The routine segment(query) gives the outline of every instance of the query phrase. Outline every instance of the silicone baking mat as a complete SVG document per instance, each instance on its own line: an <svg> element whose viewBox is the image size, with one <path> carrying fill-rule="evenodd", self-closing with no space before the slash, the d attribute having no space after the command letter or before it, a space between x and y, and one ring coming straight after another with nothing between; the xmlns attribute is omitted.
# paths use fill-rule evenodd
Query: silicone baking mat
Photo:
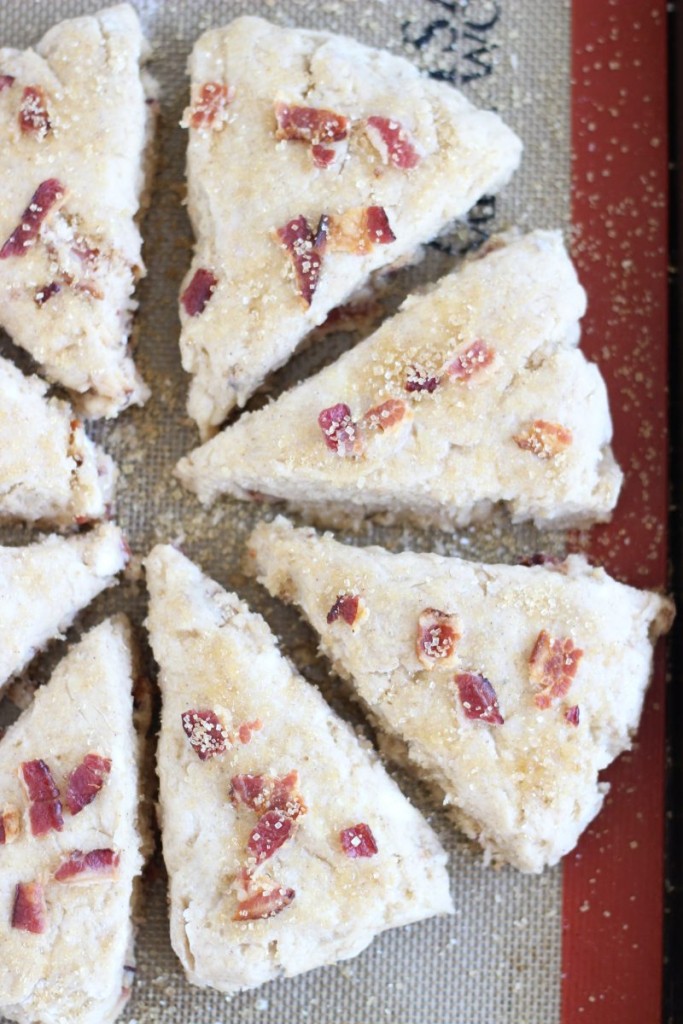
<svg viewBox="0 0 683 1024"><path fill-rule="evenodd" d="M511 562L526 554L588 544L594 558L631 584L662 587L666 581L666 323L664 37L665 4L595 0L365 0L199 0L192 2L136 2L154 51L151 70L163 86L158 173L144 231L149 275L140 288L138 363L154 391L148 406L94 430L122 468L116 513L139 557L155 542L173 540L224 585L236 589L265 615L298 665L348 717L355 717L315 652L312 636L291 611L278 606L239 572L245 537L264 510L227 501L206 513L172 479L172 467L198 439L184 411L186 386L178 354L177 291L189 261L191 235L182 203L185 135L177 125L187 99L186 58L199 32L250 12L279 23L331 29L402 54L433 76L462 88L473 101L497 109L524 138L524 164L503 194L480 201L464 228L431 247L421 266L398 276L388 309L418 282L435 278L455 265L463 250L501 227L562 227L568 232L590 300L583 345L607 375L616 427L616 452L628 476L615 521L589 538L541 535L528 526L512 529L502 520L455 534L368 528L358 540ZM144 914L138 937L138 969L133 998L120 1019L128 1024L530 1024L652 1024L659 1019L661 958L663 789L662 657L636 747L607 774L614 786L605 811L563 866L536 878L484 867L480 854L452 830L421 789L398 777L435 826L448 850L456 914L381 935L361 957L232 998L188 986L169 946L163 868L158 854L145 875ZM92 0L4 0L0 5L0 39L4 45L29 46L54 22L102 7ZM146 601L142 581L131 578L80 618L87 625L116 607L142 623ZM272 386L276 392L322 364L355 339L340 335L318 343L279 374ZM0 532L2 543L26 538L8 530Z"/></svg>

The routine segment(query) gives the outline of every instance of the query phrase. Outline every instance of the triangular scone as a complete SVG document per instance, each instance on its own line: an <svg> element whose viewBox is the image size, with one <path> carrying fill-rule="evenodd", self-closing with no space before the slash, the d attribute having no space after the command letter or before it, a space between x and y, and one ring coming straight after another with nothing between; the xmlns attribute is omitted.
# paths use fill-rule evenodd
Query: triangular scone
<svg viewBox="0 0 683 1024"><path fill-rule="evenodd" d="M400 312L336 362L257 412L248 415L178 463L178 476L205 503L226 492L241 498L284 500L319 523L356 525L363 516L378 513L390 519L432 523L446 529L486 515L497 502L507 507L514 520L533 519L543 527L608 519L622 482L609 445L612 429L605 386L598 370L576 347L586 299L558 233L537 231L471 260L424 295L407 299Z"/></svg>
<svg viewBox="0 0 683 1024"><path fill-rule="evenodd" d="M0 692L9 678L25 667L37 651L69 627L78 612L92 601L96 595L116 582L116 575L127 565L129 549L120 529L113 524L101 524L89 532L65 538L52 535L26 547L0 547L0 634L3 639L0 648Z"/></svg>
<svg viewBox="0 0 683 1024"><path fill-rule="evenodd" d="M265 622L170 546L157 546L147 559L147 579L151 597L148 623L154 655L159 665L163 704L158 759L163 846L170 882L171 940L191 982L229 993L357 955L382 930L451 910L444 853L434 833L385 772L377 759L281 654Z"/></svg>
<svg viewBox="0 0 683 1024"><path fill-rule="evenodd" d="M89 416L113 416L130 404L141 404L149 393L126 350L136 303L132 298L136 282L144 273L137 217L146 184L155 107L150 95L155 86L142 69L148 51L136 13L126 4L55 25L33 50L0 49L0 179L3 197L0 206L0 326L39 363L43 374L69 389L80 411Z"/></svg>
<svg viewBox="0 0 683 1024"><path fill-rule="evenodd" d="M118 616L97 626L62 660L48 684L38 690L33 704L7 732L0 746L0 1014L21 1024L67 1021L71 1024L110 1024L128 999L134 968L131 910L134 882L142 867L141 840L138 828L139 782L139 745L133 724L131 636L127 619Z"/></svg>
<svg viewBox="0 0 683 1024"><path fill-rule="evenodd" d="M0 491L0 519L65 526L103 517L113 497L116 469L113 460L88 438L68 403L54 397L46 398L47 384L37 376L26 377L10 361L0 358Z"/></svg>
<svg viewBox="0 0 683 1024"><path fill-rule="evenodd" d="M429 554L393 554L376 547L357 549L280 519L257 527L249 542L253 570L271 593L299 606L320 637L321 647L341 676L349 680L371 715L421 776L438 785L464 831L482 844L488 855L533 873L553 864L574 847L582 831L600 810L607 787L598 782L598 772L629 746L638 722L651 670L653 641L670 627L674 609L668 599L618 583L580 556L570 556L565 562L531 567L481 564Z"/></svg>
<svg viewBox="0 0 683 1024"><path fill-rule="evenodd" d="M197 240L195 255L181 292L181 348L184 368L193 374L188 408L204 439L215 431L236 404L243 405L271 371L285 362L306 335L366 282L371 273L410 256L487 193L504 186L518 165L522 144L496 114L478 110L454 88L421 75L409 61L331 33L284 28L253 17L242 17L224 28L208 31L197 41L190 59L191 101L183 122L188 128L188 204Z"/></svg>

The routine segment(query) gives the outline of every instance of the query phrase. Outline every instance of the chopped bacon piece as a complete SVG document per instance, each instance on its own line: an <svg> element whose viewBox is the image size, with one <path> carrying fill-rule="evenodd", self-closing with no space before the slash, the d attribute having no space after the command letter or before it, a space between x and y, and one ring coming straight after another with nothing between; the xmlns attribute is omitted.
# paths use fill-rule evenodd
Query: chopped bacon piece
<svg viewBox="0 0 683 1024"><path fill-rule="evenodd" d="M307 808L298 789L298 772L294 770L281 777L245 774L233 776L231 783L231 797L234 803L241 803L260 814L269 811L280 811L292 820L307 812Z"/></svg>
<svg viewBox="0 0 683 1024"><path fill-rule="evenodd" d="M208 82L202 86L196 99L190 110L185 113L184 122L189 124L193 129L200 129L209 128L213 130L220 130L227 121L227 109L234 98L235 88L219 82Z"/></svg>
<svg viewBox="0 0 683 1024"><path fill-rule="evenodd" d="M103 849L97 849L84 853L79 850L73 851L61 864L55 873L54 877L58 882L89 881L92 877L109 878L114 876L119 863L119 854L108 848Z"/></svg>
<svg viewBox="0 0 683 1024"><path fill-rule="evenodd" d="M323 169L329 167L334 161L336 154L335 149L318 144L314 144L311 149L313 160L315 166Z"/></svg>
<svg viewBox="0 0 683 1024"><path fill-rule="evenodd" d="M41 86L26 86L23 91L22 100L18 115L19 126L23 134L32 133L43 139L50 129L51 124L47 108L45 93Z"/></svg>
<svg viewBox="0 0 683 1024"><path fill-rule="evenodd" d="M36 934L42 934L46 928L47 911L43 888L39 883L20 883L16 885L15 898L12 915L12 928L26 931Z"/></svg>
<svg viewBox="0 0 683 1024"><path fill-rule="evenodd" d="M567 722L573 726L578 727L580 720L580 709L578 704L570 707L565 710L564 716Z"/></svg>
<svg viewBox="0 0 683 1024"><path fill-rule="evenodd" d="M61 285L54 281L41 287L35 294L34 299L37 305L40 306L44 305L50 299L61 291Z"/></svg>
<svg viewBox="0 0 683 1024"><path fill-rule="evenodd" d="M349 208L341 215L329 215L329 243L332 250L352 253L358 255L366 255L378 244L389 244L397 238L392 230L384 207L378 206Z"/></svg>
<svg viewBox="0 0 683 1024"><path fill-rule="evenodd" d="M249 921L269 918L278 914L291 904L295 897L295 891L290 888L276 886L269 890L259 889L239 902L237 910L233 918L236 921Z"/></svg>
<svg viewBox="0 0 683 1024"><path fill-rule="evenodd" d="M441 378L430 374L416 363L409 367L404 387L407 392L419 392L426 391L430 394L434 392L441 382Z"/></svg>
<svg viewBox="0 0 683 1024"><path fill-rule="evenodd" d="M428 669L450 666L454 662L457 644L461 637L459 617L433 608L426 608L419 614L416 647L418 660Z"/></svg>
<svg viewBox="0 0 683 1024"><path fill-rule="evenodd" d="M13 84L15 80L15 77L10 75L4 74L0 74L0 92L6 88L10 88Z"/></svg>
<svg viewBox="0 0 683 1024"><path fill-rule="evenodd" d="M518 564L525 567L544 566L560 566L564 564L564 560L556 556L546 554L541 552L538 552L530 556L526 556L520 559Z"/></svg>
<svg viewBox="0 0 683 1024"><path fill-rule="evenodd" d="M399 399L389 399L379 405L373 407L364 414L363 422L369 429L383 432L397 425L403 421L409 411L405 403Z"/></svg>
<svg viewBox="0 0 683 1024"><path fill-rule="evenodd" d="M532 683L538 690L534 698L537 706L542 709L549 708L553 699L562 697L566 695L577 672L583 651L575 647L571 637L562 638L552 637L546 630L542 630L539 634L529 659L529 676Z"/></svg>
<svg viewBox="0 0 683 1024"><path fill-rule="evenodd" d="M318 423L322 431L325 442L329 449L340 456L356 456L362 454L364 447L362 435L358 424L352 419L350 407L342 402L322 410L318 417Z"/></svg>
<svg viewBox="0 0 683 1024"><path fill-rule="evenodd" d="M493 362L495 355L495 351L489 348L486 343L477 339L471 346L458 356L448 368L449 375L456 380L466 380L479 371Z"/></svg>
<svg viewBox="0 0 683 1024"><path fill-rule="evenodd" d="M517 435L513 435L513 439L519 448L529 451L540 459L546 460L556 457L572 444L572 434L570 430L559 424L549 422L542 420L535 420L527 430Z"/></svg>
<svg viewBox="0 0 683 1024"><path fill-rule="evenodd" d="M289 839L294 827L293 820L280 810L270 810L261 816L251 833L246 847L256 858L258 865L268 859Z"/></svg>
<svg viewBox="0 0 683 1024"><path fill-rule="evenodd" d="M34 243L37 237L41 226L51 209L65 197L65 189L57 179L47 179L40 184L34 193L27 208L22 213L19 225L15 228L0 250L0 260L13 256L23 256Z"/></svg>
<svg viewBox="0 0 683 1024"><path fill-rule="evenodd" d="M346 117L327 109L288 104L276 101L274 107L277 123L276 138L281 139L308 141L314 145L344 140L348 134L349 123Z"/></svg>
<svg viewBox="0 0 683 1024"><path fill-rule="evenodd" d="M391 163L396 167L402 169L411 169L418 165L422 158L415 145L409 133L401 123L394 119L377 116L370 116L365 123L365 128L368 138L373 146L378 152L384 163Z"/></svg>
<svg viewBox="0 0 683 1024"><path fill-rule="evenodd" d="M94 753L88 753L79 766L72 771L68 778L66 800L71 815L77 815L82 809L93 801L103 786L105 781L111 770L111 760Z"/></svg>
<svg viewBox="0 0 683 1024"><path fill-rule="evenodd" d="M245 745L249 743L252 737L253 732L258 731L264 726L260 719L257 719L252 721L239 724L237 735L238 735L239 742Z"/></svg>
<svg viewBox="0 0 683 1024"><path fill-rule="evenodd" d="M361 613L361 599L359 595L349 594L339 594L327 615L327 623L331 624L341 618L345 622L350 626L353 626L359 618Z"/></svg>
<svg viewBox="0 0 683 1024"><path fill-rule="evenodd" d="M293 264L299 292L305 303L310 306L319 282L320 271L329 228L329 220L326 215L321 215L315 235L304 216L301 215L277 230L276 234L282 244L289 253Z"/></svg>
<svg viewBox="0 0 683 1024"><path fill-rule="evenodd" d="M13 808L8 808L0 813L0 845L8 845L16 839L19 833L21 818L19 812Z"/></svg>
<svg viewBox="0 0 683 1024"><path fill-rule="evenodd" d="M201 314L215 291L218 281L214 274L209 269L199 268L181 296L182 305L189 316L197 316Z"/></svg>
<svg viewBox="0 0 683 1024"><path fill-rule="evenodd" d="M455 676L455 681L466 717L475 720L480 720L493 725L504 725L504 720L499 708L498 700L494 689L489 680L481 675L473 673L460 673Z"/></svg>
<svg viewBox="0 0 683 1024"><path fill-rule="evenodd" d="M32 834L36 836L44 835L52 830L61 831L63 827L62 805L59 796L59 792L49 768L45 762L39 759L21 763L21 774L30 801L29 816Z"/></svg>
<svg viewBox="0 0 683 1024"><path fill-rule="evenodd" d="M205 761L215 756L225 752L228 741L228 734L219 717L212 710L188 710L181 715L183 728L200 760Z"/></svg>
<svg viewBox="0 0 683 1024"><path fill-rule="evenodd" d="M378 853L378 848L370 827L364 823L360 823L340 831L340 841L346 856L353 859L372 857Z"/></svg>

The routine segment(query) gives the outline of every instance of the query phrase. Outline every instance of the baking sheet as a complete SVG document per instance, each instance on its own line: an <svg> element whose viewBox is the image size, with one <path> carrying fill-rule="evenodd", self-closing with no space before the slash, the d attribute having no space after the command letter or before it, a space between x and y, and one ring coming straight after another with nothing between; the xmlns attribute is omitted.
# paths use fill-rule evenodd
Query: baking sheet
<svg viewBox="0 0 683 1024"><path fill-rule="evenodd" d="M206 513L171 478L177 458L198 442L184 409L187 381L179 365L176 295L189 261L191 234L182 203L185 134L177 127L187 96L185 60L199 32L245 13L263 15L278 23L342 31L406 55L427 71L460 86L475 102L498 109L527 144L523 166L503 195L478 205L467 229L431 248L423 265L398 277L388 308L419 282L450 270L465 244L516 222L524 227L568 227L570 212L570 9L564 2L537 0L428 0L385 2L289 0L169 2L139 0L137 5L153 48L152 70L163 85L159 172L144 229L149 275L140 288L138 364L154 391L150 403L94 430L122 469L116 510L136 555L144 555L155 541L181 541L185 551L222 584L234 588L265 616L283 640L283 647L349 718L356 713L340 698L323 662L315 658L312 637L291 609L279 607L239 572L244 541L263 508L227 502ZM133 998L121 1019L129 1024L226 1024L232 1022L338 1024L555 1024L559 1022L562 963L562 868L529 878L510 870L484 868L481 855L457 835L419 788L400 780L428 815L451 854L451 875L457 913L451 918L429 921L380 936L361 957L293 979L283 980L231 999L188 986L169 946L163 868L158 857L147 872L146 916L138 936L138 973ZM393 529L368 529L359 539L394 548L431 549L478 559L512 561L535 550L562 551L566 539L496 520L484 527L450 535ZM0 7L0 37L5 45L27 46L59 19L99 9L102 4L88 0L6 0ZM146 598L141 583L130 579L113 594L105 595L80 621L95 622L105 611L123 609L141 624ZM342 336L327 339L296 359L275 379L277 391L321 365L352 340ZM22 540L18 532L0 531L1 542Z"/></svg>

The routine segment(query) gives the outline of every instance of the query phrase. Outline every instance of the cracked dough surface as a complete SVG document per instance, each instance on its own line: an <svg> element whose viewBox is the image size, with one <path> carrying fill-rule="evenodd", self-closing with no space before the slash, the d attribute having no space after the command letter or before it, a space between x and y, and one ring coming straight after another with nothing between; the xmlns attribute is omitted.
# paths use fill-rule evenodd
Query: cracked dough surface
<svg viewBox="0 0 683 1024"><path fill-rule="evenodd" d="M251 570L273 595L299 607L320 637L321 648L339 674L350 682L367 711L390 739L398 740L412 770L438 786L461 828L483 846L488 858L509 862L523 871L538 872L568 853L600 809L608 786L598 781L598 772L629 746L638 724L651 671L653 642L672 625L673 605L661 596L620 584L576 554L556 567L490 565L430 554L392 554L378 547L354 548L308 529L295 529L281 516L273 524L259 524L250 538ZM584 654L567 695L543 711L536 706L528 662L541 629L556 637L569 637ZM461 630L455 666L426 670L415 653L418 616L427 607L459 616ZM467 718L453 686L454 672L482 673L493 685L505 724L495 726ZM367 613L352 629L342 619L328 624L327 613L340 593L360 594ZM563 716L568 706L579 705L581 722L575 728Z"/></svg>
<svg viewBox="0 0 683 1024"><path fill-rule="evenodd" d="M451 910L444 854L434 833L385 772L377 758L331 710L316 689L302 679L281 653L264 620L212 581L175 549L158 545L146 560L150 603L148 623L153 651L159 664L163 706L158 758L161 827L170 887L172 944L192 983L231 993L282 975L289 976L360 953L379 931ZM246 843L258 815L241 807L238 812L229 799L231 777L239 772L280 776L297 770L300 790L308 809L295 834L255 874L296 890L295 900L274 918L247 922L231 920L237 908L235 879L246 860ZM246 745L229 746L225 753L201 762L182 729L181 715L189 709L214 709L229 732L245 721L261 720L262 726ZM361 821L370 825L380 852L372 858L351 859L342 853L338 832Z"/></svg>
<svg viewBox="0 0 683 1024"><path fill-rule="evenodd" d="M487 192L494 192L506 183L520 162L521 142L494 113L478 110L456 89L422 76L409 61L331 33L282 28L257 18L243 16L224 28L208 31L197 41L190 59L193 103L206 82L222 83L235 91L226 115L217 128L189 129L187 166L189 211L197 238L195 256L180 293L200 267L212 271L219 283L201 315L189 316L181 306L183 368L193 374L188 408L204 439L217 429L235 404L243 405L270 372L285 362L303 339L333 308L347 301L374 271L413 254L418 246L436 236ZM293 281L289 256L271 232L303 214L314 228L321 216L370 205L384 206L397 241L375 246L365 255L326 251L313 303L306 308ZM275 139L274 101L334 110L352 120L348 152L329 169L315 168L307 143ZM365 137L362 120L371 114L397 119L411 134L424 155L419 165L408 172L384 163Z"/></svg>
<svg viewBox="0 0 683 1024"><path fill-rule="evenodd" d="M605 386L598 369L578 350L579 320L585 310L585 296L558 232L535 231L468 261L424 294L407 298L398 314L332 364L259 411L243 415L238 422L180 461L176 473L208 505L220 494L281 500L321 523L351 525L371 514L449 529L486 516L497 502L505 505L514 520L532 519L541 527L558 527L608 519L617 499L622 477L610 448L612 428ZM397 427L367 433L364 454L343 457L328 448L317 419L321 410L345 402L357 424L369 410L392 398L403 402L408 412ZM573 442L557 456L545 459L519 447L513 438L539 419L570 429ZM493 360L464 380L450 380L444 368L479 340L493 351ZM441 381L434 391L407 392L405 385L413 366Z"/></svg>

